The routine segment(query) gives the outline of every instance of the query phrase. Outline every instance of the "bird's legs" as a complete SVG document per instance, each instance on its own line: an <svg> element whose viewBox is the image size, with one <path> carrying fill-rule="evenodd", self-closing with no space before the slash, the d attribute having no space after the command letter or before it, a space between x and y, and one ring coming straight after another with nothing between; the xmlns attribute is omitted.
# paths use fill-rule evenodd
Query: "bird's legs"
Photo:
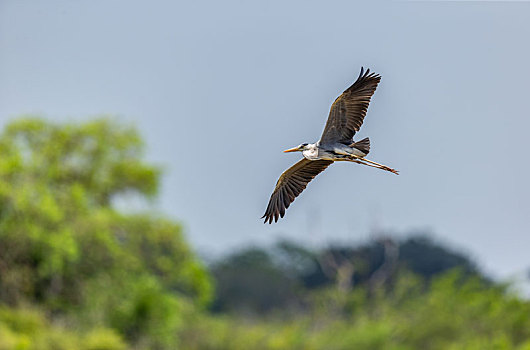
<svg viewBox="0 0 530 350"><path fill-rule="evenodd" d="M386 166L373 161L369 160L365 158L358 158L369 163L380 166L381 167L386 167Z"/></svg>
<svg viewBox="0 0 530 350"><path fill-rule="evenodd" d="M389 167L375 162L364 158L352 158L354 159L350 159L350 161L360 164L361 164L373 167L391 172L397 175L399 174L398 171Z"/></svg>

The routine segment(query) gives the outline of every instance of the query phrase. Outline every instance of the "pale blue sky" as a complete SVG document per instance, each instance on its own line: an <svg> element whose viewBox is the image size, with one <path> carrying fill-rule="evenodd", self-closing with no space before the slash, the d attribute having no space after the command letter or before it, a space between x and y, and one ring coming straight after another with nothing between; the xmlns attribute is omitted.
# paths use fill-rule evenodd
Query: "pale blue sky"
<svg viewBox="0 0 530 350"><path fill-rule="evenodd" d="M160 199L153 205L184 223L188 238L199 251L217 253L249 243L266 243L285 236L310 244L367 239L374 230L389 230L399 235L414 230L428 230L445 241L464 248L488 271L505 278L530 266L530 196L528 155L530 55L530 2L252 1L36 1L0 0L0 125L22 114L37 113L54 120L84 119L107 113L138 126L148 145L148 158L166 167ZM358 138L370 136L372 143L370 158L401 170L400 176L352 164L336 164L319 176L295 202L283 220L272 226L262 224L260 218L279 174L299 158L298 154L282 154L283 149L319 139L332 100L356 78L362 65L383 75Z"/></svg>

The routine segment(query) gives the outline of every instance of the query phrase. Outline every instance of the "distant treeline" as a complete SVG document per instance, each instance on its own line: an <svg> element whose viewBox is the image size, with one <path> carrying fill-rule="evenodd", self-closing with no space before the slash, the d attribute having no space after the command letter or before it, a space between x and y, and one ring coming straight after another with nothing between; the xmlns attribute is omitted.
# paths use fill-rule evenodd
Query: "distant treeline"
<svg viewBox="0 0 530 350"><path fill-rule="evenodd" d="M318 249L310 249L291 241L283 241L269 248L251 247L237 251L211 264L210 268L215 281L216 292L212 310L216 312L235 312L260 314L285 309L302 311L304 307L304 296L310 291L325 288L335 288L346 293L354 288L366 288L370 291L382 288L391 290L399 273L410 272L428 282L434 277L453 269L458 269L464 277L476 276L485 281L489 281L465 255L435 242L427 236L416 235L407 239L396 240L386 237L357 246L335 245Z"/></svg>

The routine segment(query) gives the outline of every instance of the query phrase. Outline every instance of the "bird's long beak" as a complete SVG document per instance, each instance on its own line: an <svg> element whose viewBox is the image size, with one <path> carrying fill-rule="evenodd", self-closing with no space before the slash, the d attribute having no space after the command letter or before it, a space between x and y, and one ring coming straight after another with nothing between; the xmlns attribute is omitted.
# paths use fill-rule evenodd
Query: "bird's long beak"
<svg viewBox="0 0 530 350"><path fill-rule="evenodd" d="M291 152L295 152L300 150L298 146L293 148L292 148L282 151L285 153Z"/></svg>

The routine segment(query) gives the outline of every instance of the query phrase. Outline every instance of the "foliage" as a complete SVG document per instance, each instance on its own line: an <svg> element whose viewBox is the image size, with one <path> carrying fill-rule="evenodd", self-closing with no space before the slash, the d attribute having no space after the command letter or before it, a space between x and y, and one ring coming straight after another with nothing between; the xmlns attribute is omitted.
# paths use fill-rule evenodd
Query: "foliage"
<svg viewBox="0 0 530 350"><path fill-rule="evenodd" d="M283 241L270 248L251 247L234 253L212 264L211 270L216 282L217 289L216 298L212 309L217 312L257 313L272 312L278 309L303 309L308 307L302 296L313 290L332 286L347 291L358 286L366 286L373 289L381 287L392 288L396 277L402 271L410 271L422 277L427 281L432 277L458 267L467 276L480 276L483 280L487 280L465 256L439 244L424 236L415 236L401 241L381 240L357 246L336 245L316 250L312 250L292 242Z"/></svg>
<svg viewBox="0 0 530 350"><path fill-rule="evenodd" d="M125 214L117 212L112 204L121 195L134 194L139 198L150 198L157 193L160 171L142 161L143 145L136 131L103 119L83 124L52 124L40 119L31 118L16 121L8 125L0 138L0 269L0 301L14 308L24 304L37 304L59 317L84 329L95 329L86 342L96 348L101 337L111 344L116 333L135 344L148 348L169 347L177 343L176 332L182 323L181 309L187 304L200 308L209 302L212 291L209 275L184 242L180 226L159 216L145 213Z"/></svg>
<svg viewBox="0 0 530 350"><path fill-rule="evenodd" d="M240 313L260 313L269 311L273 308L285 308L298 303L299 297L297 293L298 284L295 278L279 267L269 252L254 247L250 249L235 253L212 267L212 272L215 277L217 289L215 302L212 310L219 311L234 311Z"/></svg>
<svg viewBox="0 0 530 350"><path fill-rule="evenodd" d="M293 316L283 315L247 319L240 316L220 317L202 316L185 328L181 336L186 349L325 349L334 350L345 349L381 350L392 349L467 349L472 350L503 349L530 350L530 303L507 293L504 287L494 287L479 278L469 278L460 270L453 270L433 278L428 288L424 289L421 277L408 273L400 274L393 290L376 294L369 298L366 286L355 289L344 298L336 289L329 288L318 291L313 296L311 313Z"/></svg>
<svg viewBox="0 0 530 350"><path fill-rule="evenodd" d="M86 350L125 350L127 347L121 336L114 331L109 329L95 329L82 333L69 330L63 327L50 324L39 310L34 309L22 308L14 310L3 307L0 310L0 350L18 349L39 350L69 350L73 349Z"/></svg>

